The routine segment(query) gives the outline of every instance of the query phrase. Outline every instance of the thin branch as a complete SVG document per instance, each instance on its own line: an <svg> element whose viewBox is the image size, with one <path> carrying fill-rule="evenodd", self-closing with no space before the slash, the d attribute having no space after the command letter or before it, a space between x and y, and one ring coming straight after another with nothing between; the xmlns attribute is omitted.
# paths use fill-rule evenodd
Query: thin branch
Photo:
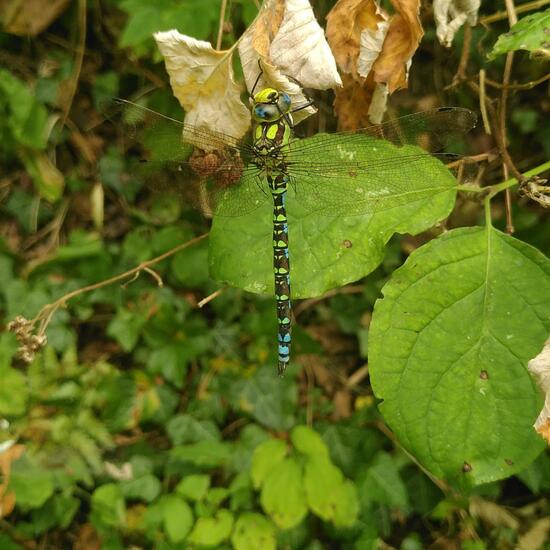
<svg viewBox="0 0 550 550"><path fill-rule="evenodd" d="M485 70L481 69L479 73L479 98L480 110L484 127L485 132L489 135L491 135L491 128L488 117L487 112L485 88Z"/></svg>
<svg viewBox="0 0 550 550"><path fill-rule="evenodd" d="M519 14L538 9L550 4L550 0L535 0L521 5L515 8L516 14ZM487 25L494 22L507 19L508 17L508 13L505 9L504 11L497 12L491 15L479 18L479 23L482 25Z"/></svg>
<svg viewBox="0 0 550 550"><path fill-rule="evenodd" d="M501 99L499 110L499 129L501 136L502 147L507 149L507 138L506 121L508 93L508 87L514 59L514 51L506 53L506 58L502 84ZM512 213L511 194L509 189L505 189L505 196L506 232L513 235L514 229L512 218ZM505 0L506 9L508 14L509 26L512 27L517 21L517 17L513 0ZM503 169L504 178L508 180L508 165L504 162Z"/></svg>
<svg viewBox="0 0 550 550"><path fill-rule="evenodd" d="M146 271L151 274L154 273L149 267L202 240L208 236L208 234L203 234L177 246L170 250L150 260L142 262L137 266L127 271L104 280L75 290L64 295L52 303L45 305L31 322L33 326L40 321L40 326L38 332L39 336L43 334L53 315L60 307L64 307L68 301L77 296L115 283L132 277L137 278L142 271ZM156 278L160 277L155 272Z"/></svg>
<svg viewBox="0 0 550 550"><path fill-rule="evenodd" d="M537 80L521 84L512 84L504 85L500 83L487 78L484 79L486 84L499 89L516 90L529 90L546 81L550 79L550 73L543 76Z"/></svg>
<svg viewBox="0 0 550 550"><path fill-rule="evenodd" d="M64 127L68 116L71 109L81 72L85 50L87 21L87 5L86 0L79 0L78 5L78 23L79 43L76 52L75 65L68 87L69 91L68 96L65 100L65 107L61 119L61 127Z"/></svg>
<svg viewBox="0 0 550 550"><path fill-rule="evenodd" d="M468 24L464 25L463 43L462 50L458 68L456 73L452 80L452 84L453 86L459 83L465 79L466 70L470 54L471 47L472 31L472 27Z"/></svg>
<svg viewBox="0 0 550 550"><path fill-rule="evenodd" d="M221 288L216 291L212 293L208 296L199 301L197 305L200 308L207 304L223 293L225 290L225 288Z"/></svg>
<svg viewBox="0 0 550 550"><path fill-rule="evenodd" d="M227 0L222 0L220 8L219 24L217 37L216 44L216 50L220 50L222 42L225 17L225 14L227 6Z"/></svg>

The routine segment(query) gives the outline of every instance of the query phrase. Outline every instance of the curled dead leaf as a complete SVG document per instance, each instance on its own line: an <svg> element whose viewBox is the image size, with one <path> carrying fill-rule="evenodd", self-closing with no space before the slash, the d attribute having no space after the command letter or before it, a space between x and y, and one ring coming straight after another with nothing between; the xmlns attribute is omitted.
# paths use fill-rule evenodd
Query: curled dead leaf
<svg viewBox="0 0 550 550"><path fill-rule="evenodd" d="M25 445L15 444L12 442L8 445L4 442L0 451L0 518L7 517L12 511L15 505L16 499L15 492L7 490L9 484L11 468L11 464L21 456L25 449Z"/></svg>
<svg viewBox="0 0 550 550"><path fill-rule="evenodd" d="M391 17L388 30L381 53L373 65L373 69L375 73L375 81L379 83L386 83L390 94L398 89L407 87L408 81L408 72L413 55L417 48L423 35L423 31L419 17L420 0L391 0L397 13Z"/></svg>
<svg viewBox="0 0 550 550"><path fill-rule="evenodd" d="M457 31L466 23L472 26L476 24L481 0L434 0L433 4L434 12L434 17L436 24L436 32L439 42L446 47L450 47Z"/></svg>
<svg viewBox="0 0 550 550"><path fill-rule="evenodd" d="M534 378L537 384L545 396L545 403L534 425L537 432L541 435L550 443L550 337L545 343L541 352L528 363L528 370Z"/></svg>
<svg viewBox="0 0 550 550"><path fill-rule="evenodd" d="M263 7L256 20L242 36L238 47L247 86L250 93L258 79L258 89L269 86L284 91L289 94L294 105L299 106L306 103L307 99L301 91L301 86L316 89L326 89L341 86L341 80L336 67L336 63L321 28L315 18L309 0L269 0ZM317 111L312 106L297 112L294 116L296 123ZM259 63L263 71L260 76Z"/></svg>
<svg viewBox="0 0 550 550"><path fill-rule="evenodd" d="M210 44L179 33L176 29L171 31L155 33L154 37L163 56L174 94L186 112L186 123L199 127L204 127L216 132L228 134L239 139L247 132L250 125L250 112L240 98L240 89L234 79L232 64L232 51L215 51Z"/></svg>
<svg viewBox="0 0 550 550"><path fill-rule="evenodd" d="M337 90L335 106L339 119L339 129L349 130L380 122L385 111L388 95L398 89L406 87L408 82L408 71L412 57L417 48L423 33L418 15L419 7L419 0L392 0L396 13L390 17L380 6L376 0L339 0L327 17L327 36L340 69L351 77L345 79L344 90Z"/></svg>

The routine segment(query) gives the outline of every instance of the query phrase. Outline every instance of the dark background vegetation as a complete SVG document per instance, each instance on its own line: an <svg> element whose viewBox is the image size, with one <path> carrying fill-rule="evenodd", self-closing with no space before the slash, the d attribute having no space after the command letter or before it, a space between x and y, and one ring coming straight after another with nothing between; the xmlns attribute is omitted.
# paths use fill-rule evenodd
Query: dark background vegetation
<svg viewBox="0 0 550 550"><path fill-rule="evenodd" d="M252 511L265 517L257 490L245 479L255 447L272 436L286 440L292 426L309 423L322 438L333 462L357 488L360 521L352 528L341 528L310 513L301 524L277 535L280 548L452 548L546 548L550 462L545 454L518 476L483 486L466 496L431 480L400 448L382 422L368 382L368 334L372 307L386 281L412 250L441 231L441 227L417 237L399 236L390 241L383 264L367 278L322 298L298 302L293 365L284 379L275 377L274 299L227 289L201 309L197 303L219 288L208 276L206 239L153 266L165 283L160 289L155 276L144 272L138 279L105 286L78 296L54 314L47 330L48 344L29 366L15 360L15 335L0 335L0 364L4 369L13 361L16 368L0 380L0 438L24 446L23 458L0 461L4 481L11 463L11 487L16 496L15 509L1 484L0 501L11 513L0 512L0 548L188 548L188 542L178 542L177 526L192 501L195 518L216 518L208 530L220 529L219 509ZM97 0L73 2L35 37L0 32L0 113L23 108L34 113L19 132L0 116L0 310L5 324L19 314L31 320L42 306L75 289L107 279L208 231L208 221L182 207L171 195L154 193L136 177L136 156L123 153L130 137L108 106L112 97L145 98L149 107L182 119L151 33L169 28L214 43L218 32L220 2L200 0ZM506 16L471 29L469 56L462 75L457 75L465 38L462 30L449 50L438 45L430 5L421 10L425 35L412 63L409 88L390 98L391 114L398 115L441 105L458 105L478 111L477 73L484 67L490 80L502 82L505 55L488 64L485 57L499 35L509 29ZM509 92L506 120L509 154L520 172L541 163L550 156L548 84ZM513 195L511 213L516 237L546 252L550 249L550 225L541 207ZM231 46L255 16L257 8L252 0L231 1L224 25L223 46ZM462 196L446 227L483 223L482 204ZM533 82L545 73L541 64L518 51L513 67L512 81ZM484 153L496 146L479 127L470 136L462 153ZM209 486L204 498L180 488L178 500L169 500L184 475ZM331 92L314 94L327 127L335 130ZM487 167L484 183L503 181L502 162ZM504 9L499 1L482 2L481 21ZM494 225L505 228L504 204L498 200L494 207ZM334 2L316 1L313 6L321 22ZM318 117L301 128L301 134L317 132ZM498 102L502 90L488 85L488 94ZM125 479L124 464L132 464L134 480ZM33 20L49 17L45 8L34 13ZM49 128L47 144L39 136L44 128ZM231 547L226 539L213 547Z"/></svg>

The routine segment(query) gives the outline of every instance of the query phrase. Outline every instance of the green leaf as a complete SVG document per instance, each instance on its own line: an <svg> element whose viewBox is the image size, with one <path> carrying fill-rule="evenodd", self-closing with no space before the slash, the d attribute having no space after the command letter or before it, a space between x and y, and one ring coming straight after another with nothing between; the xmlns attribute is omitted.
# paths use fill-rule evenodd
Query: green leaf
<svg viewBox="0 0 550 550"><path fill-rule="evenodd" d="M132 350L137 343L143 327L147 321L145 314L138 312L120 308L115 316L109 324L107 328L107 334L111 337L115 338L121 346L123 350L127 352Z"/></svg>
<svg viewBox="0 0 550 550"><path fill-rule="evenodd" d="M406 488L400 477L394 460L388 453L380 452L371 466L367 469L366 473L359 486L362 501L366 503L375 503L384 504L390 507L398 508L404 511L409 507L408 496Z"/></svg>
<svg viewBox="0 0 550 550"><path fill-rule="evenodd" d="M353 483L345 481L342 473L337 467L333 465L327 457L311 457L306 460L304 476L304 486L309 507L317 516L326 521L331 521L341 526L351 526L356 520L359 508L356 489Z"/></svg>
<svg viewBox="0 0 550 550"><path fill-rule="evenodd" d="M221 509L212 517L205 518L205 517L198 518L188 540L192 544L208 546L218 546L224 541L229 539L233 526L233 514L225 509Z"/></svg>
<svg viewBox="0 0 550 550"><path fill-rule="evenodd" d="M380 407L384 417L405 447L436 476L469 486L504 478L526 467L544 447L543 441L531 427L542 405L539 393L527 370L527 362L540 352L550 329L550 261L534 248L494 229L475 227L450 231L415 251L384 288L384 299L377 302L372 319L369 366L373 388L377 397L384 400Z"/></svg>
<svg viewBox="0 0 550 550"><path fill-rule="evenodd" d="M288 451L287 445L284 441L277 439L269 439L256 447L253 454L251 475L255 488L260 488L264 481L272 469L284 459Z"/></svg>
<svg viewBox="0 0 550 550"><path fill-rule="evenodd" d="M257 370L252 377L239 380L231 385L229 397L235 407L249 413L259 422L268 427L279 430L288 430L295 424L295 410L297 398L297 390L295 382L288 376L283 379L279 379L277 384L273 384L273 375L274 371L272 367L265 367Z"/></svg>
<svg viewBox="0 0 550 550"><path fill-rule="evenodd" d="M23 547L17 544L11 540L8 536L1 533L0 534L0 547L4 550L24 550Z"/></svg>
<svg viewBox="0 0 550 550"><path fill-rule="evenodd" d="M55 494L40 508L36 509L31 512L32 521L29 525L31 536L35 536L55 527L60 527L66 529L73 519L80 505L80 501L71 495L67 494Z"/></svg>
<svg viewBox="0 0 550 550"><path fill-rule="evenodd" d="M194 520L192 511L189 505L181 498L175 495L165 495L162 499L163 519L164 529L170 540L176 543L185 539L191 529Z"/></svg>
<svg viewBox="0 0 550 550"><path fill-rule="evenodd" d="M545 59L550 58L550 42L549 38L550 30L550 10L546 10L529 15L518 21L507 33L500 35L492 50L488 55L488 59L492 60L500 55L511 51L524 50L530 51L532 55Z"/></svg>
<svg viewBox="0 0 550 550"><path fill-rule="evenodd" d="M50 202L54 202L59 200L63 193L65 183L65 179L63 175L52 162L47 154L41 151L23 150L19 151L19 156L27 171L31 177L40 196Z"/></svg>
<svg viewBox="0 0 550 550"><path fill-rule="evenodd" d="M9 107L7 118L7 123L16 140L22 145L37 150L45 149L47 142L47 123L48 113L44 106L35 100L34 96L27 84L16 78L7 70L0 68L0 98L4 97Z"/></svg>
<svg viewBox="0 0 550 550"><path fill-rule="evenodd" d="M299 524L307 514L307 506L305 493L303 485L301 468L293 458L287 458L274 466L268 474L263 485L260 498L262 507L271 517L276 525L282 529L289 529Z"/></svg>
<svg viewBox="0 0 550 550"><path fill-rule="evenodd" d="M148 371L153 374L161 374L163 378L172 383L176 388L181 389L183 386L184 378L187 368L185 357L181 357L179 352L181 348L177 345L169 345L152 351L147 364Z"/></svg>
<svg viewBox="0 0 550 550"><path fill-rule="evenodd" d="M124 527L126 522L126 510L125 503L122 491L118 485L113 483L109 483L98 487L92 495L91 502L91 512L90 519L94 526L100 530Z"/></svg>
<svg viewBox="0 0 550 550"><path fill-rule="evenodd" d="M54 490L52 475L50 471L41 469L33 466L25 466L23 461L18 461L12 470L9 482L9 490L14 491L17 505L24 509L40 508L52 495Z"/></svg>
<svg viewBox="0 0 550 550"><path fill-rule="evenodd" d="M195 474L184 477L178 484L175 489L178 494L187 499L196 501L204 499L210 486L210 477L206 475Z"/></svg>
<svg viewBox="0 0 550 550"><path fill-rule="evenodd" d="M392 165L420 152L419 148L413 146L397 147L385 141L373 140L371 145L363 138L359 154L379 160L389 159L379 174L375 167L357 178L344 172L333 178L335 183L325 182L330 176L315 178L307 175L305 170L296 175L296 192L290 186L288 200L289 238L292 290L295 299L321 295L328 290L358 280L374 270L384 258L384 246L394 233L418 233L430 227L448 215L454 204L456 193L456 180L442 163L426 154L424 160L408 164L407 170L391 169ZM211 276L216 280L256 293L273 293L272 202L265 199L262 189L257 189L257 198L264 204L249 214L240 216L215 216L209 237L210 249L209 263ZM368 207L361 200L362 210L371 209L371 214L353 212L353 205L347 197L338 192L338 183L348 189L352 187L373 198ZM351 141L349 151L342 150L343 146L327 148L321 152L325 163L332 161L335 167L341 162L341 154L356 154ZM323 192L337 194L327 198L333 211L322 210L317 204L317 211L306 210L303 203L316 200L317 195L324 201ZM318 157L311 154L300 155L298 162L315 164ZM252 200L238 195L241 189L237 187L228 201ZM323 138L324 133L306 139L312 143ZM240 246L235 246L235 235ZM326 185L319 186L319 180ZM345 201L345 208L339 205Z"/></svg>
<svg viewBox="0 0 550 550"><path fill-rule="evenodd" d="M201 286L209 280L208 273L208 240L206 239L193 246L178 252L173 258L171 262L171 272L179 283L194 288Z"/></svg>
<svg viewBox="0 0 550 550"><path fill-rule="evenodd" d="M172 417L168 423L166 428L168 436L174 445L196 442L207 440L220 440L221 436L218 428L215 423L209 420L199 420L187 414L179 414Z"/></svg>
<svg viewBox="0 0 550 550"><path fill-rule="evenodd" d="M27 400L29 395L29 391L26 378L21 372L9 367L0 369L0 377L1 381L0 388L0 415L13 416L21 415L25 413Z"/></svg>
<svg viewBox="0 0 550 550"><path fill-rule="evenodd" d="M153 501L159 494L161 490L161 485L158 478L151 474L147 474L130 480L121 481L120 486L124 495L128 499L140 499L149 502Z"/></svg>
<svg viewBox="0 0 550 550"><path fill-rule="evenodd" d="M231 540L235 550L255 550L259 549L266 550L276 550L276 533L273 524L265 517L257 513L247 512L241 514L235 524Z"/></svg>
<svg viewBox="0 0 550 550"><path fill-rule="evenodd" d="M194 444L177 446L170 451L170 455L172 459L189 462L198 466L209 467L215 467L220 466L227 462L231 455L231 449L229 444L217 441L204 440Z"/></svg>
<svg viewBox="0 0 550 550"><path fill-rule="evenodd" d="M310 427L303 425L294 427L291 433L291 440L294 446L300 453L313 457L325 458L328 459L329 455L327 446L318 433Z"/></svg>

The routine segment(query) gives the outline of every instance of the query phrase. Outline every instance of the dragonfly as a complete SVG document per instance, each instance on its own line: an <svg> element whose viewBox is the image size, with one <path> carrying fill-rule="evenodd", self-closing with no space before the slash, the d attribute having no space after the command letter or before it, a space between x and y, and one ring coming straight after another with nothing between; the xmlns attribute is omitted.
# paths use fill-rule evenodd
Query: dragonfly
<svg viewBox="0 0 550 550"><path fill-rule="evenodd" d="M251 139L241 139L203 127L196 127L123 100L118 101L156 120L147 139L154 141L156 150L165 153L145 164L150 173L158 174L158 163L165 167L169 164L175 169L169 180L179 179L178 190L187 200L202 211L213 216L242 216L250 213L270 199L273 205L272 236L274 287L277 321L277 373L282 376L289 365L292 339L291 271L291 238L287 213L287 200L299 201L301 209L321 215L357 215L380 212L424 196L429 190L416 188L410 176L454 139L469 131L476 123L476 114L466 108L444 107L404 116L389 122L351 131L324 133L301 139L294 136L293 113L311 104L294 106L289 95L284 91L266 87L250 95L253 126ZM409 147L404 155L376 158L376 144L381 139L402 147L424 141L424 150ZM456 155L439 153L440 160L455 159Z"/></svg>

